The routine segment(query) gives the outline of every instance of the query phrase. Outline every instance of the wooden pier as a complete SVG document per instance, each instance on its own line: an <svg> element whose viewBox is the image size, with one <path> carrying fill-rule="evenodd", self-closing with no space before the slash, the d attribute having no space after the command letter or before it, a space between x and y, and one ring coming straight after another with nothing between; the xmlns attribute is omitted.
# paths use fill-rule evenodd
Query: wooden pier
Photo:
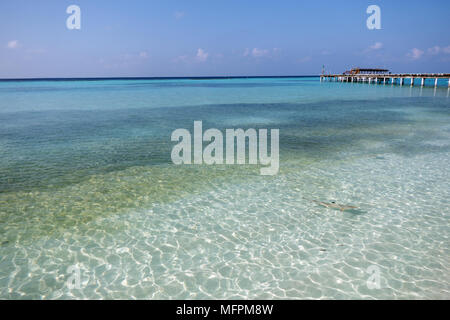
<svg viewBox="0 0 450 320"><path fill-rule="evenodd" d="M450 74L438 73L424 73L414 74L410 73L394 74L389 73L388 70L382 69L360 69L358 68L347 71L342 74L322 74L320 77L320 81L353 82L357 83L382 84L390 84L392 85L397 84L401 86L406 85L412 86L417 85L424 87L427 79L431 79L434 87L438 87L438 79L446 79L450 89Z"/></svg>

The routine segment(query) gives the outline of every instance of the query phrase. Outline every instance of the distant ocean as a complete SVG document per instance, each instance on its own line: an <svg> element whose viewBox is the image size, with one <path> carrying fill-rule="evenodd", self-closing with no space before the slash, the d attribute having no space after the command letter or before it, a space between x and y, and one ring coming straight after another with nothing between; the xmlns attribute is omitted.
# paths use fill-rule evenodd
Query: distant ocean
<svg viewBox="0 0 450 320"><path fill-rule="evenodd" d="M191 79L135 79L60 81L0 81L0 299L136 298L141 299L258 299L305 298L450 299L450 101L448 89L350 83L320 83L318 77ZM192 129L194 120L203 120L203 128L274 128L280 130L280 169L276 176L261 176L256 165L173 165L170 157L172 148L171 133L178 128ZM333 202L358 207L344 212L323 206L317 202Z"/></svg>

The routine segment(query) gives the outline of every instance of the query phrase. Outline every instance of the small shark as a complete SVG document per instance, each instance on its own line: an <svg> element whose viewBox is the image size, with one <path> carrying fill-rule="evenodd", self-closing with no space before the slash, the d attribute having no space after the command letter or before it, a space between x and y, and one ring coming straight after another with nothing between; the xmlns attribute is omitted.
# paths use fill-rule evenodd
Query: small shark
<svg viewBox="0 0 450 320"><path fill-rule="evenodd" d="M359 208L355 206L345 205L339 204L334 201L329 202L331 203L314 200L310 200L313 202L318 204L319 205L329 208L338 209L341 211L349 210L353 209L357 209Z"/></svg>

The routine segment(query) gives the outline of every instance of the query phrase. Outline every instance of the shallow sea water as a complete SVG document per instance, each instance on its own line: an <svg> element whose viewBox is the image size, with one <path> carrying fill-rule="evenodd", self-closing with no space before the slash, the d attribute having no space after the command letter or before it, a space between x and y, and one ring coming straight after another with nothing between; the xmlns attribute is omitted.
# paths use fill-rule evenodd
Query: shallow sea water
<svg viewBox="0 0 450 320"><path fill-rule="evenodd" d="M317 78L268 78L263 79L191 80L143 80L0 82L0 299L84 299L88 298L177 299L295 299L299 298L370 299L450 299L450 223L450 102L447 88L415 88L384 85L320 83ZM175 166L170 162L171 132L178 128L192 129L194 120L203 120L203 128L280 128L280 172L274 176L260 176L258 166ZM343 212L318 205L314 200L352 205L359 208ZM79 275L79 287L70 287L74 276Z"/></svg>

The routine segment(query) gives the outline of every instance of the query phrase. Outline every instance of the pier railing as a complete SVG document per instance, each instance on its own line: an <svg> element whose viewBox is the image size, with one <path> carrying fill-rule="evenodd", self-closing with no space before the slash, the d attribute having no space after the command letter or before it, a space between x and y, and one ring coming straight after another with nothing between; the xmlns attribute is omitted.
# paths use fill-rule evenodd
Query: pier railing
<svg viewBox="0 0 450 320"><path fill-rule="evenodd" d="M432 79L434 82L434 86L437 87L439 79L448 79L448 86L450 89L450 74L442 73L415 73L393 74L338 74L320 75L320 81L354 82L372 83L379 84L397 84L401 86L405 85L405 80L410 86L414 86L416 81L420 79L420 85L423 87L426 83L426 79Z"/></svg>

